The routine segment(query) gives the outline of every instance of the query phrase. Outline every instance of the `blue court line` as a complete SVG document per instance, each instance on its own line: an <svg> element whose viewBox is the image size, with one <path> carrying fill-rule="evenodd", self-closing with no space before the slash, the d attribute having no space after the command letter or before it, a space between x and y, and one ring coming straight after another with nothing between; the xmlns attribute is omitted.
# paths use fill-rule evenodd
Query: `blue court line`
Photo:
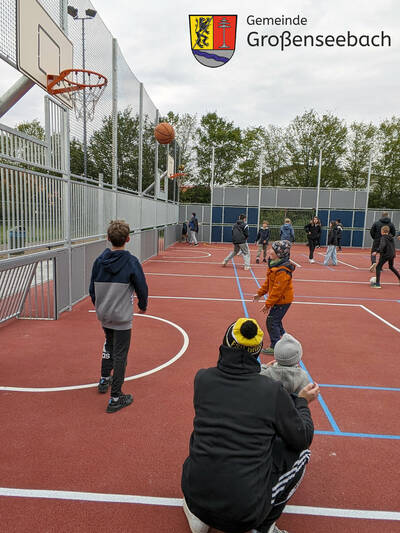
<svg viewBox="0 0 400 533"><path fill-rule="evenodd" d="M400 388L383 387L373 386L363 386L347 385L325 384L319 384L319 387L332 388L336 388L357 389L368 390L389 391L393 391L400 392Z"/></svg>
<svg viewBox="0 0 400 533"><path fill-rule="evenodd" d="M364 438L371 438L395 440L400 440L400 435L391 435L375 434L361 433L341 432L336 432L320 430L314 430L314 434L326 435L331 436L349 437Z"/></svg>
<svg viewBox="0 0 400 533"><path fill-rule="evenodd" d="M234 262L234 260L232 257L232 262L235 274L236 280L238 287L245 315L246 318L249 318L249 316L246 305L244 296L242 290L236 266Z"/></svg>
<svg viewBox="0 0 400 533"><path fill-rule="evenodd" d="M329 409L321 394L319 394L318 397L319 402L327 417L335 433L340 433L340 430ZM303 369L307 374L311 382L315 381L311 378L311 377L307 369L302 361L300 361L300 364ZM253 272L251 268L250 270L255 280L257 285L260 289L260 285Z"/></svg>

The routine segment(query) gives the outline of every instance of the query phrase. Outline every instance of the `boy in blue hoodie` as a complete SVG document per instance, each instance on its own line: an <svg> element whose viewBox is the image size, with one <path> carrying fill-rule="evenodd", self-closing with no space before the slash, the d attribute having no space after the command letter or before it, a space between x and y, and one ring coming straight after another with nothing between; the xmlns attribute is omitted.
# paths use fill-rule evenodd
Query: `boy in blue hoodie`
<svg viewBox="0 0 400 533"><path fill-rule="evenodd" d="M291 224L291 220L289 218L285 218L284 224L280 227L280 240L286 240L290 242L292 244L295 240L294 230Z"/></svg>
<svg viewBox="0 0 400 533"><path fill-rule="evenodd" d="M133 312L133 293L137 292L139 313L146 313L148 298L148 290L146 280L141 265L136 257L132 255L125 249L125 245L130 239L130 227L124 220L116 220L111 222L106 234L112 246L111 251L108 247L94 262L89 290L92 301L95 306L98 319L101 321L105 334L105 342L102 355L101 378L97 388L100 393L106 393L111 385L111 397L107 407L107 413L113 413L133 403L133 397L129 394L122 394L121 388L124 381L128 353L130 344Z"/></svg>

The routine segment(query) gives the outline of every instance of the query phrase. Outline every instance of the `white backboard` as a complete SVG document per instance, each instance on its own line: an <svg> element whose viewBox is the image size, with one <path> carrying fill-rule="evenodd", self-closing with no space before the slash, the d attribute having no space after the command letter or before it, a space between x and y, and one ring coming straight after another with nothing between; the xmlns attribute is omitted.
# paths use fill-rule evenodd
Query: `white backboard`
<svg viewBox="0 0 400 533"><path fill-rule="evenodd" d="M58 74L62 71L73 67L73 45L63 32L37 0L17 0L17 65L19 70L40 86L47 90L47 74ZM64 105L71 107L69 99L60 94L56 96Z"/></svg>

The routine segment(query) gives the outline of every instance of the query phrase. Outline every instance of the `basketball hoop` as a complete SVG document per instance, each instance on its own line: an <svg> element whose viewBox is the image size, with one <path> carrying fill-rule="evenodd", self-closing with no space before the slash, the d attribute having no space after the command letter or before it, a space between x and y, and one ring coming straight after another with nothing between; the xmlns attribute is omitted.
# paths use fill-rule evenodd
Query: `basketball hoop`
<svg viewBox="0 0 400 533"><path fill-rule="evenodd" d="M88 120L93 120L96 105L104 91L108 81L105 76L93 71L81 69L68 69L63 71L58 75L47 75L47 89L49 93L53 95L62 94L66 96L74 109L77 120L84 116L84 108L86 108L86 116Z"/></svg>
<svg viewBox="0 0 400 533"><path fill-rule="evenodd" d="M176 179L187 175L187 173L179 172L174 174L173 174L169 176L169 179Z"/></svg>

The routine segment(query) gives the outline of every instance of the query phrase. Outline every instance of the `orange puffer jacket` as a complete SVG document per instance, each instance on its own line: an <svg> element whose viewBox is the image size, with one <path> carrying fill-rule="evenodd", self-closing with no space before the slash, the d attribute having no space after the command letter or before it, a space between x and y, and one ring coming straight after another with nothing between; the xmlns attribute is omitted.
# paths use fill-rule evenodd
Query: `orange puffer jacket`
<svg viewBox="0 0 400 533"><path fill-rule="evenodd" d="M257 295L262 296L268 293L268 298L265 303L266 306L271 307L275 305L280 305L292 303L294 298L294 293L292 281L292 274L295 269L295 265L288 260L268 268L266 281L258 291Z"/></svg>

